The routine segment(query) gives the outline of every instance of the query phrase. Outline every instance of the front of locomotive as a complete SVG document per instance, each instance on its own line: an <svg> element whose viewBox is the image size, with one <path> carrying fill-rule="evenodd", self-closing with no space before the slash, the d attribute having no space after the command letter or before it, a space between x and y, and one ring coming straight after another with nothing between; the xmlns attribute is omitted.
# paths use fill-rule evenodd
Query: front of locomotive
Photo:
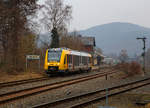
<svg viewBox="0 0 150 108"><path fill-rule="evenodd" d="M60 62L61 61L62 49L54 48L53 49L49 49L46 51L45 62L44 68L46 73L49 74L57 74L55 73L59 72Z"/></svg>

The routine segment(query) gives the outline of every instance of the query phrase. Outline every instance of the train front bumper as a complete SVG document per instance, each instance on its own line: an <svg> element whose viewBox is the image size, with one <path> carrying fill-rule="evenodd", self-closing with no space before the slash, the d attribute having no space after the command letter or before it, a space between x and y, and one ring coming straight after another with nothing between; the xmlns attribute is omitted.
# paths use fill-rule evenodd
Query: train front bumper
<svg viewBox="0 0 150 108"><path fill-rule="evenodd" d="M58 66L50 66L49 65L48 70L44 71L48 74L54 74L65 73L67 71L63 70L60 70Z"/></svg>

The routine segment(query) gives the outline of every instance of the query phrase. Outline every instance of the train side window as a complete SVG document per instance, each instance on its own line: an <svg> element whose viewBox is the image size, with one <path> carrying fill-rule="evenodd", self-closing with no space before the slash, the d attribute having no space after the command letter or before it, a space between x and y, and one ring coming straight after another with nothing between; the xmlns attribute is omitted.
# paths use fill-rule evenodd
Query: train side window
<svg viewBox="0 0 150 108"><path fill-rule="evenodd" d="M81 56L79 56L79 65L81 62Z"/></svg>
<svg viewBox="0 0 150 108"><path fill-rule="evenodd" d="M88 57L88 63L90 63L90 57Z"/></svg>
<svg viewBox="0 0 150 108"><path fill-rule="evenodd" d="M72 55L68 55L67 58L68 63L71 64L72 64Z"/></svg>

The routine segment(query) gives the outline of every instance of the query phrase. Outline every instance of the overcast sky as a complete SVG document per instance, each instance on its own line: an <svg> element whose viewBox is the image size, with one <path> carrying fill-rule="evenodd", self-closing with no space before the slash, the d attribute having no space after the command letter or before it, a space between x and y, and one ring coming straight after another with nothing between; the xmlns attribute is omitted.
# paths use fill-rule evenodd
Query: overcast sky
<svg viewBox="0 0 150 108"><path fill-rule="evenodd" d="M150 0L65 0L66 3L72 5L73 10L72 17L73 15L73 19L72 19L69 27L69 31L76 30L81 30L86 29L93 26L98 25L104 24L112 22L128 22L140 25L147 27L150 27ZM46 0L41 0L42 2Z"/></svg>
<svg viewBox="0 0 150 108"><path fill-rule="evenodd" d="M70 30L79 30L84 29L97 25L113 22L128 22L141 25L146 27L150 27L150 0L66 0L67 2L68 3L72 5L73 9L73 14L72 12L73 18L70 24Z"/></svg>

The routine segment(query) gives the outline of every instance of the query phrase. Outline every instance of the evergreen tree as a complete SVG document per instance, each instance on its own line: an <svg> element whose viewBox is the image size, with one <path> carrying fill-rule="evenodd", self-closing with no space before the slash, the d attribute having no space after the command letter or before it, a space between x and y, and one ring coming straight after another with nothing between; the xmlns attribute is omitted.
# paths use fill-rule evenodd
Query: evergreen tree
<svg viewBox="0 0 150 108"><path fill-rule="evenodd" d="M51 34L52 32L51 38L52 36L51 47L52 48L59 48L59 37L58 33L57 28L53 27L55 28L53 28Z"/></svg>

